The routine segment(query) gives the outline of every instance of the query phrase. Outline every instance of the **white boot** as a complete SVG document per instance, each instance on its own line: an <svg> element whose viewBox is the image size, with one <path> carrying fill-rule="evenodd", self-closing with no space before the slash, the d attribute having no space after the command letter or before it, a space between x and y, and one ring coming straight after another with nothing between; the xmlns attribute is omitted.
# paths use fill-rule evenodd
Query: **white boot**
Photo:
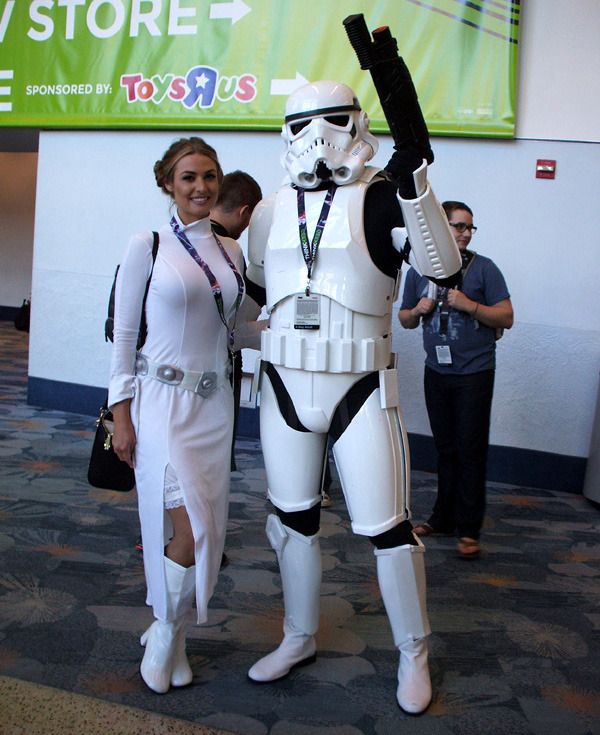
<svg viewBox="0 0 600 735"><path fill-rule="evenodd" d="M426 637L415 640L408 640L399 646L400 656L398 676L397 700L400 707L409 714L418 714L424 711L430 703L432 696L431 685L428 667L428 650Z"/></svg>
<svg viewBox="0 0 600 735"><path fill-rule="evenodd" d="M192 606L195 593L195 567L185 568L164 556L164 562L168 604L166 621L156 620L141 637L141 645L146 647L140 668L141 676L150 689L158 693L166 693L171 685L182 686L191 683L192 673L185 655L185 638L188 614Z"/></svg>
<svg viewBox="0 0 600 735"><path fill-rule="evenodd" d="M141 676L148 687L157 693L162 694L166 693L170 687L173 654L176 636L176 627L174 622L156 621L147 629L140 639L141 645L146 647L140 668Z"/></svg>
<svg viewBox="0 0 600 735"><path fill-rule="evenodd" d="M249 679L261 683L274 681L285 677L293 668L312 663L316 657L316 646L314 635L318 627L321 572L321 557L318 535L307 537L283 525L276 515L270 514L267 521L267 536L278 557L282 581L285 615L283 627L284 637L278 648L254 664L248 672Z"/></svg>
<svg viewBox="0 0 600 735"><path fill-rule="evenodd" d="M316 645L314 637L294 628L292 624L285 619L283 628L285 636L278 648L255 663L250 669L248 673L249 678L258 683L263 683L275 681L288 675L292 669L312 663L316 660Z"/></svg>
<svg viewBox="0 0 600 735"><path fill-rule="evenodd" d="M431 633L426 608L426 587L423 544L417 538L418 546L408 544L390 549L376 549L378 579L383 600L392 630L395 644L400 653L398 672L397 702L406 713L418 714L424 711L431 702L432 692L427 660L428 655L426 637Z"/></svg>
<svg viewBox="0 0 600 735"><path fill-rule="evenodd" d="M189 614L192 608L195 597L195 578L196 566L186 568L181 593L179 609L177 617L179 625L176 635L175 648L173 656L171 678L170 682L172 687L181 687L189 685L193 679L193 674L186 653L186 638L189 622Z"/></svg>

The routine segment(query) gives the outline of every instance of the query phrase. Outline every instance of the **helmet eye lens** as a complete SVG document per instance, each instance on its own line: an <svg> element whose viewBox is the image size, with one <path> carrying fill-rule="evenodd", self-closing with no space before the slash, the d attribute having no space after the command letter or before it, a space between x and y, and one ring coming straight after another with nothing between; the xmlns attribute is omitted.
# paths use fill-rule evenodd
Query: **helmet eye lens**
<svg viewBox="0 0 600 735"><path fill-rule="evenodd" d="M294 137L299 133L306 127L310 124L311 120L310 119L292 123L290 123L290 129Z"/></svg>
<svg viewBox="0 0 600 735"><path fill-rule="evenodd" d="M348 126L350 121L350 116L345 114L338 114L336 115L328 115L323 117L324 120L331 125L345 130ZM293 137L295 137L310 124L313 120L319 118L311 118L289 123L289 128Z"/></svg>
<svg viewBox="0 0 600 735"><path fill-rule="evenodd" d="M330 115L325 117L326 121L331 124L339 127L344 128L348 125L349 119L349 115Z"/></svg>

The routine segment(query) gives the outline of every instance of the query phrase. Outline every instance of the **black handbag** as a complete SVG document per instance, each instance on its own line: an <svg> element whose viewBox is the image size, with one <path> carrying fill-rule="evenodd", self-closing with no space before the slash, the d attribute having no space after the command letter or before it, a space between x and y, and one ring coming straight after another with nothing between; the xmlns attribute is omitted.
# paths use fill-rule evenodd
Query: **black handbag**
<svg viewBox="0 0 600 735"><path fill-rule="evenodd" d="M125 462L120 460L115 453L112 444L113 416L105 404L100 410L100 414L96 422L96 430L88 470L88 483L94 487L119 491L131 491L135 484L134 470Z"/></svg>
<svg viewBox="0 0 600 735"><path fill-rule="evenodd" d="M134 470L126 463L120 460L114 452L112 445L113 417L105 402L96 421L96 430L88 470L88 483L95 487L120 491L131 491L135 484ZM146 284L142 307L142 312L138 338L137 349L140 350L145 341L147 330L145 311L145 305L159 246L159 236L157 232L153 232L152 263L152 269ZM117 266L109 298L108 315L105 324L105 340L113 343L115 292L119 266Z"/></svg>

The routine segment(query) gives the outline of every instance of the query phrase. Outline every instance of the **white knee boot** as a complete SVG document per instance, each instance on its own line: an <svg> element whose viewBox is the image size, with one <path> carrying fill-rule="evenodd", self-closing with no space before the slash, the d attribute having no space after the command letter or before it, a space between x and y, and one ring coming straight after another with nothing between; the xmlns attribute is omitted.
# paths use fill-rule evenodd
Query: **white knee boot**
<svg viewBox="0 0 600 735"><path fill-rule="evenodd" d="M166 585L168 598L167 621L156 620L141 637L141 645L146 647L140 668L141 675L148 687L158 693L166 693L171 686L184 686L191 683L193 677L185 651L185 641L189 615L195 596L195 566L185 568L164 556Z"/></svg>
<svg viewBox="0 0 600 735"><path fill-rule="evenodd" d="M316 657L316 646L314 635L318 627L321 572L321 557L318 536L307 537L283 525L276 515L270 514L267 521L267 536L278 557L282 583L285 615L283 624L284 638L278 648L254 664L248 672L249 678L256 682L270 682L284 677L294 668L313 662Z"/></svg>
<svg viewBox="0 0 600 735"><path fill-rule="evenodd" d="M432 694L428 665L427 637L430 631L426 607L426 587L423 544L419 541L419 546L405 545L389 549L379 549L375 551L379 584L383 600L392 630L395 644L400 653L398 672L397 702L406 713L418 714L424 711L430 703Z"/></svg>

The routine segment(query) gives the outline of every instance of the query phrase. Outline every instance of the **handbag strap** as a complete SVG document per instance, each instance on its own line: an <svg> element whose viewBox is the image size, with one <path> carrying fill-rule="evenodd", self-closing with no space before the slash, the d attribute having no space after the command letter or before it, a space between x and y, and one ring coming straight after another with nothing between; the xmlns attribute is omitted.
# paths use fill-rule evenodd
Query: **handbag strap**
<svg viewBox="0 0 600 735"><path fill-rule="evenodd" d="M145 341L147 330L147 326L145 312L146 301L157 255L159 244L159 236L158 232L153 231L152 264L151 271L146 284L142 305L139 330L138 335L138 348L139 350ZM114 338L114 318L115 296L117 277L121 266L117 264L108 301L107 317L105 321L105 341L113 342Z"/></svg>
<svg viewBox="0 0 600 735"><path fill-rule="evenodd" d="M159 245L159 233L153 230L152 265L150 274L147 280L142 304L139 334L137 348L138 352L144 344L147 334L146 307L146 302L149 289L152 278Z"/></svg>
<svg viewBox="0 0 600 735"><path fill-rule="evenodd" d="M108 451L111 447L112 443L112 432L106 424L106 421L112 421L112 414L107 407L106 408L106 402L100 410L99 416L96 422L97 428L101 426L104 432L104 437L103 448Z"/></svg>

